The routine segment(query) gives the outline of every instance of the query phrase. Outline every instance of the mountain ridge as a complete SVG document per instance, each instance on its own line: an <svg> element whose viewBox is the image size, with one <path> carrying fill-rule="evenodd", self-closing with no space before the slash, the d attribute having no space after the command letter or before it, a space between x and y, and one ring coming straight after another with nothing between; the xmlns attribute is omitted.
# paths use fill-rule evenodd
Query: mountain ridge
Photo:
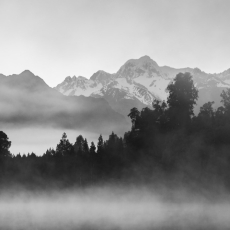
<svg viewBox="0 0 230 230"><path fill-rule="evenodd" d="M137 59L132 59L128 60L119 68L117 72L111 74L104 71L100 70L95 73L88 79L85 78L85 82L79 85L78 77L72 78L70 76L70 82L64 81L55 87L56 90L67 96L71 96L76 95L76 96L83 95L89 97L104 97L114 109L115 102L120 103L124 103L124 101L128 99L139 103L130 103L133 105L138 104L142 106L136 106L141 107L151 106L154 99L162 100L166 100L168 94L166 90L167 86L175 77L180 72L184 73L189 71L193 77L194 84L200 92L200 96L211 92L210 88L221 88L223 89L230 88L230 68L220 73L210 74L211 73L206 73L198 68L192 68L188 67L184 68L175 68L167 66L159 66L156 61L152 60L149 56L146 55ZM212 96L206 95L209 98L217 102L216 106L220 105L220 97L214 99ZM115 110L127 116L127 110L122 113L122 111L117 104ZM198 101L198 107L201 106L201 101L203 102L202 97ZM111 95L115 96L113 102ZM130 105L128 109L132 109Z"/></svg>

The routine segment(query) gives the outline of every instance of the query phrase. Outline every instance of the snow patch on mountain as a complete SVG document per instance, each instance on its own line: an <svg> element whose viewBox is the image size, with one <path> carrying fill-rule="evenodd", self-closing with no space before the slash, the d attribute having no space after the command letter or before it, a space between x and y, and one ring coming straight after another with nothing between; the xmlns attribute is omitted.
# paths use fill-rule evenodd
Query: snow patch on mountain
<svg viewBox="0 0 230 230"><path fill-rule="evenodd" d="M136 98L144 104L149 105L151 105L153 101L155 98L155 96L150 92L148 90L145 86L138 84L137 83L139 82L131 81L127 81L127 79L125 78L117 78L115 81L118 83L115 87L120 89L126 92L127 93L127 97L131 98L132 97Z"/></svg>
<svg viewBox="0 0 230 230"><path fill-rule="evenodd" d="M93 93L96 91L100 90L103 86L101 83L96 83L95 81L87 79L87 78L80 76L79 77L73 76L72 78L70 77L66 77L64 81L56 87L54 88L63 94L67 96L78 96L82 95L88 97Z"/></svg>
<svg viewBox="0 0 230 230"><path fill-rule="evenodd" d="M106 85L104 85L102 89L91 94L91 96L95 97L99 96L112 95L116 101L118 97L120 101L122 99L137 99L144 104L148 105L152 105L151 104L155 97L144 86L138 84L133 81L129 81L128 82L126 78L117 78L116 80L112 81Z"/></svg>
<svg viewBox="0 0 230 230"><path fill-rule="evenodd" d="M135 82L146 87L150 93L151 92L156 98L158 98L162 100L166 100L168 94L166 91L166 89L168 85L170 82L170 80L162 78L158 76L149 77L145 75L143 75L139 77L134 79L134 83Z"/></svg>
<svg viewBox="0 0 230 230"><path fill-rule="evenodd" d="M160 69L157 63L147 56L145 56L138 59L133 59L129 60L120 68L116 74L117 79L118 78L121 78L134 79L143 75L145 75L150 78L155 75L156 76L161 76Z"/></svg>

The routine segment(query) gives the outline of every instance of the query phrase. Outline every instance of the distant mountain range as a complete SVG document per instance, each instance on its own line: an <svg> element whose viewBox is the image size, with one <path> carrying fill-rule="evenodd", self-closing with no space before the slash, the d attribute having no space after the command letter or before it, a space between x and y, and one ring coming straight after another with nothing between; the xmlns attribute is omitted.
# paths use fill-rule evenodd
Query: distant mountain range
<svg viewBox="0 0 230 230"><path fill-rule="evenodd" d="M209 101L215 101L214 107L220 106L220 94L222 90L230 87L230 69L218 74L209 74L204 72L197 68L187 68L177 69L166 66L161 67L147 55L138 59L132 59L127 61L116 73L112 74L101 71L94 73L89 80L81 76L77 77L66 77L65 80L54 88L49 87L40 77L36 76L28 70L21 73L8 76L0 74L0 126L8 125L16 127L21 126L48 126L57 127L63 129L80 129L105 134L111 133L113 131L120 135L131 128L131 122L127 115L134 106L140 109L151 105L154 99L166 100L168 94L166 90L167 86L175 77L180 72L189 72L192 74L195 86L199 89L199 99L194 113L198 113L199 107Z"/></svg>
<svg viewBox="0 0 230 230"><path fill-rule="evenodd" d="M55 90L49 87L40 77L36 76L30 71L27 70L18 75L14 74L9 76L0 75L0 123L1 127L6 126L20 127L35 126L56 127L64 130L67 129L80 129L105 134L113 131L120 134L129 129L130 125L124 116L114 111L106 100L102 98L98 98L79 96L68 97L64 96Z"/></svg>
<svg viewBox="0 0 230 230"><path fill-rule="evenodd" d="M100 70L92 75L90 79L80 76L66 77L64 81L56 86L55 89L66 96L78 96L82 95L87 97L102 98L109 102L110 106L117 112L126 116L132 107L136 107L140 109L147 106L151 106L153 99L166 100L168 94L166 90L167 86L175 77L180 72L189 72L192 74L194 83L199 91L199 99L195 111L197 113L201 105L208 101L215 101L214 107L218 107L220 104L220 94L222 90L230 87L230 69L218 74L209 74L204 72L197 68L184 68L178 69L166 66L160 66L148 56L144 56L140 58L128 60L116 73L112 74Z"/></svg>

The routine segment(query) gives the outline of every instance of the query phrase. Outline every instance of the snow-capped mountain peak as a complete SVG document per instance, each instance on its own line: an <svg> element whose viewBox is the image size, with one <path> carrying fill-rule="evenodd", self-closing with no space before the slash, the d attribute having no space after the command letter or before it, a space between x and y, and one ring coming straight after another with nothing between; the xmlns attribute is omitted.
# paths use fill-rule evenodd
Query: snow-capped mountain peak
<svg viewBox="0 0 230 230"><path fill-rule="evenodd" d="M75 95L78 96L83 95L88 97L89 96L95 91L99 90L102 86L101 82L97 84L97 83L82 76L77 76L79 77L73 76L72 78L69 76L65 78L65 79L62 83L56 86L55 89L67 96L71 96Z"/></svg>
<svg viewBox="0 0 230 230"><path fill-rule="evenodd" d="M154 61L148 56L144 56L138 59L131 59L126 62L118 71L116 75L120 78L121 77L129 78L130 79L134 79L145 74L147 77L151 77L155 74L159 76L160 75L159 68L158 64Z"/></svg>
<svg viewBox="0 0 230 230"><path fill-rule="evenodd" d="M128 105L123 101L132 101L132 106L136 106L137 100L140 106L151 106L154 99L167 100L168 93L166 89L168 85L175 77L179 73L190 72L193 77L194 84L198 89L203 91L207 89L207 95L211 92L213 88L230 88L230 69L218 74L209 74L204 72L198 68L182 68L178 69L167 66L160 66L148 56L144 56L137 59L130 59L122 65L116 73L112 74L100 70L93 74L89 80L83 77L67 77L64 82L63 82L56 87L57 90L65 95L80 95L96 97L102 97L107 100L114 109L120 112L119 105L123 103L123 108Z"/></svg>
<svg viewBox="0 0 230 230"><path fill-rule="evenodd" d="M114 74L110 74L102 70L99 70L90 77L90 80L95 81L97 83L101 83L103 85L107 84L109 82L113 79L114 79Z"/></svg>
<svg viewBox="0 0 230 230"><path fill-rule="evenodd" d="M123 66L125 66L130 63L135 66L142 68L142 67L146 68L148 65L154 67L158 68L159 67L157 63L148 56L146 55L144 56L143 56L138 59L131 59L126 62Z"/></svg>
<svg viewBox="0 0 230 230"><path fill-rule="evenodd" d="M57 90L65 95L80 95L98 97L104 97L109 95L113 95L115 99L119 98L119 100L124 99L133 99L137 100L144 105L148 105L151 106L152 102L155 98L160 99L166 99L167 95L165 89L170 81L162 72L160 68L156 62L152 60L149 56L144 56L138 59L131 59L126 62L115 74L111 74L104 71L100 70L93 74L89 80L83 77L68 77L60 84L56 88ZM116 95L119 94L124 95L121 97Z"/></svg>

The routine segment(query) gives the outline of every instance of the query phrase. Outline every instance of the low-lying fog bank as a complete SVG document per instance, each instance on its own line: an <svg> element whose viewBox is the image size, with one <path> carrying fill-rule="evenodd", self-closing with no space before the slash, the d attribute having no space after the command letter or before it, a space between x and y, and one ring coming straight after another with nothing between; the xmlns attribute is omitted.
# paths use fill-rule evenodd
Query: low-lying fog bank
<svg viewBox="0 0 230 230"><path fill-rule="evenodd" d="M12 146L10 148L10 152L15 155L21 152L21 155L30 153L34 152L36 155L40 156L45 153L47 149L51 148L55 149L60 140L64 131L65 133L66 131L69 141L74 144L78 135L82 135L87 138L88 142L94 141L96 145L99 135L98 133L89 132L82 130L77 130L63 129L44 127L24 127L18 128L8 127L4 127L4 132L8 134L9 139L12 143ZM103 135L106 139L109 135Z"/></svg>
<svg viewBox="0 0 230 230"><path fill-rule="evenodd" d="M136 189L132 188L124 189L112 187L108 188L96 188L58 192L46 192L6 191L0 193L0 229L21 229L25 230L34 229L66 229L128 229L126 230L146 229L228 229L230 225L230 206L229 197L225 195L205 196L197 195L183 191L176 191L158 190L142 188Z"/></svg>

